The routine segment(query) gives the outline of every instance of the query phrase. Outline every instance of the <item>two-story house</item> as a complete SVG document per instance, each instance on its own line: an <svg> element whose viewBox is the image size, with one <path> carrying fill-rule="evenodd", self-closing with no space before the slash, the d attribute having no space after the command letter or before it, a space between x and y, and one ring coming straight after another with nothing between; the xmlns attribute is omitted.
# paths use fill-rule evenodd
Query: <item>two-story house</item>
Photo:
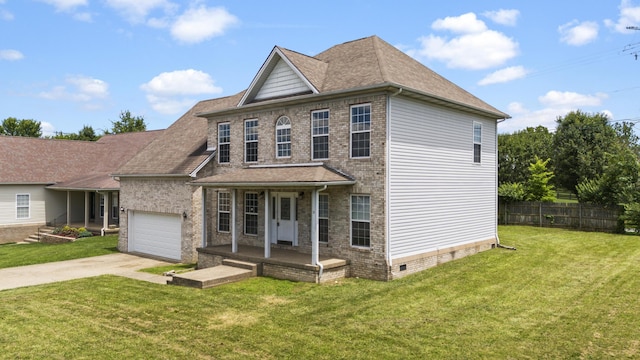
<svg viewBox="0 0 640 360"><path fill-rule="evenodd" d="M121 203L128 216L122 217L119 249L198 263L203 267L219 264L219 258L258 250L267 276L295 279L310 279L296 274L296 269L312 269L312 281L324 281L336 276L353 276L383 280L396 278L496 246L497 240L497 212L496 123L509 116L458 87L376 36L339 44L313 57L278 47L274 47L247 90L233 96L200 102L115 174L120 179ZM308 259L304 267L287 267L286 256ZM274 251L279 251L280 261L271 261ZM329 263L343 264L334 272Z"/></svg>

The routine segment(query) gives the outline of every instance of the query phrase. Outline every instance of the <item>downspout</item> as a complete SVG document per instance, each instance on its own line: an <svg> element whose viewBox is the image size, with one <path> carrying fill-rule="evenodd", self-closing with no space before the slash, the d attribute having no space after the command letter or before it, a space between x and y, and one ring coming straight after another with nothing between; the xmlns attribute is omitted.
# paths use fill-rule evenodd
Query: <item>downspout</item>
<svg viewBox="0 0 640 360"><path fill-rule="evenodd" d="M324 269L323 265L319 260L319 236L318 231L319 223L318 221L319 217L318 210L319 204L318 206L319 200L319 193L327 189L327 185L325 185L320 189L315 191L314 202L315 204L313 209L315 213L314 222L315 232L312 246L316 248L313 261L319 268L318 279L318 283L320 283L320 280L323 274Z"/></svg>

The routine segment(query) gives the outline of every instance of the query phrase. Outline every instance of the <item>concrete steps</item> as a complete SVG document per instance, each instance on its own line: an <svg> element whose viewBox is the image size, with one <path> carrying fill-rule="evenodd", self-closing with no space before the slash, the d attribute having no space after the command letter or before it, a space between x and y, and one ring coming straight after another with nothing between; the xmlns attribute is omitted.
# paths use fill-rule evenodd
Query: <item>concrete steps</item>
<svg viewBox="0 0 640 360"><path fill-rule="evenodd" d="M238 281L249 278L258 276L258 264L228 259L224 259L222 265L212 267L173 275L171 279L167 280L167 284L174 285L191 287L203 289Z"/></svg>
<svg viewBox="0 0 640 360"><path fill-rule="evenodd" d="M51 234L55 228L50 226L44 226L39 229L39 232L32 234L28 237L23 240L24 243L35 243L39 242L40 236L43 234Z"/></svg>

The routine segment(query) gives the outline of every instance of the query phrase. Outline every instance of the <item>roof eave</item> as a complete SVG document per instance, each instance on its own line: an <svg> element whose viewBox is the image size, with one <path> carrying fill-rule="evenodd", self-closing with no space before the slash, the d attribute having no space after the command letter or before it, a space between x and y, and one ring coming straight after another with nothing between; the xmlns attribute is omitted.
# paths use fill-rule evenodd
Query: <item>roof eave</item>
<svg viewBox="0 0 640 360"><path fill-rule="evenodd" d="M190 174L112 174L111 176L114 178L178 178L182 177L187 178L191 178Z"/></svg>
<svg viewBox="0 0 640 360"><path fill-rule="evenodd" d="M355 181L350 180L346 181L329 181L307 182L199 182L195 181L189 183L193 186L198 186L220 188L251 188L274 187L280 188L307 187L336 186L353 185L357 182Z"/></svg>

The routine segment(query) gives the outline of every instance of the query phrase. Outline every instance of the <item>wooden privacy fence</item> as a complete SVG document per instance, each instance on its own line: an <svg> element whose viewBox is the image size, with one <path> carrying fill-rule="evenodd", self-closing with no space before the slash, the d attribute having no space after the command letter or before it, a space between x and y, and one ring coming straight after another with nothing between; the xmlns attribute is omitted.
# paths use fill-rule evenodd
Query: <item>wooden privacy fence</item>
<svg viewBox="0 0 640 360"><path fill-rule="evenodd" d="M597 231L616 232L621 230L620 217L624 211L624 207L620 206L604 207L597 205L574 203L517 202L515 203L500 203L498 211L499 224L524 225L530 225L544 227L553 227L572 228L593 231Z"/></svg>

